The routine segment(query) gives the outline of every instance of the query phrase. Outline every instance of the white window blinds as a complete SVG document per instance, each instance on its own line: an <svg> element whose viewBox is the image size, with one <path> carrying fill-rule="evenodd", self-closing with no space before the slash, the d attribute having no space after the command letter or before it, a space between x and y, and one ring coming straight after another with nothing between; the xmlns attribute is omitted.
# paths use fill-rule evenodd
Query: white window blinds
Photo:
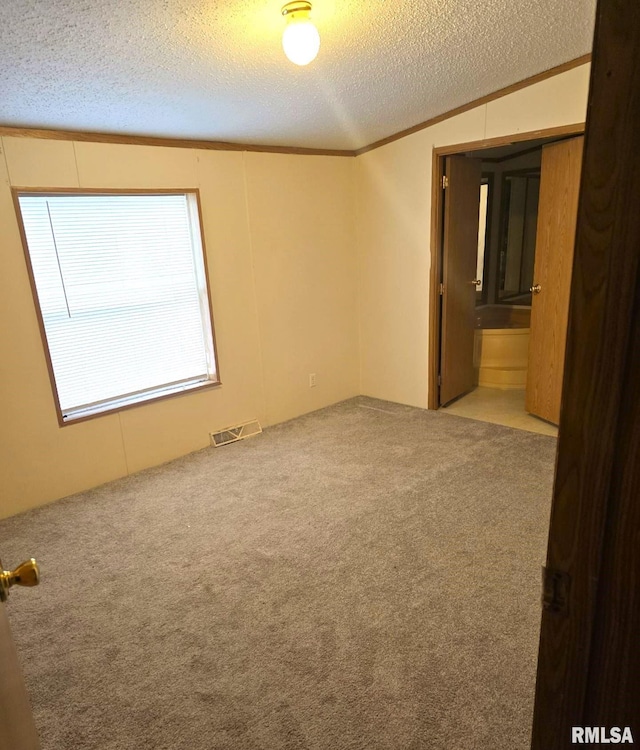
<svg viewBox="0 0 640 750"><path fill-rule="evenodd" d="M62 415L67 420L195 386L216 379L211 321L195 194L184 194L44 195L20 193L19 200L27 244Z"/></svg>

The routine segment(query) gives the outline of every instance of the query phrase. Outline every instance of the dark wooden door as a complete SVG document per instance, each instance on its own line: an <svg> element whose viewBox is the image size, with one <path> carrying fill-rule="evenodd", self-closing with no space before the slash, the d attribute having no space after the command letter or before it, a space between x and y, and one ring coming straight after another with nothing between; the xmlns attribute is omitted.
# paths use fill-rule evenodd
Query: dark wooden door
<svg viewBox="0 0 640 750"><path fill-rule="evenodd" d="M543 147L537 228L531 318L531 329L528 364L525 407L528 412L555 424L559 422L572 268L584 137L578 137Z"/></svg>
<svg viewBox="0 0 640 750"><path fill-rule="evenodd" d="M572 280L557 463L546 566L561 583L556 598L549 586L550 603L543 608L532 740L533 750L570 750L573 727L605 727L605 738L612 727L629 728L636 746L640 740L640 213L637 207L640 196L640 2L599 0L598 4Z"/></svg>
<svg viewBox="0 0 640 750"><path fill-rule="evenodd" d="M6 604L0 603L0 750L39 750L40 747L36 731L29 701L26 691L20 666L6 616L5 608ZM38 644L33 644L34 648L38 648Z"/></svg>
<svg viewBox="0 0 640 750"><path fill-rule="evenodd" d="M440 405L444 405L474 388L473 349L474 345L474 317L476 297L475 280L477 261L481 171L481 160L460 156L446 157L446 173L448 184L445 191L444 211L443 271L442 315L440 369Z"/></svg>

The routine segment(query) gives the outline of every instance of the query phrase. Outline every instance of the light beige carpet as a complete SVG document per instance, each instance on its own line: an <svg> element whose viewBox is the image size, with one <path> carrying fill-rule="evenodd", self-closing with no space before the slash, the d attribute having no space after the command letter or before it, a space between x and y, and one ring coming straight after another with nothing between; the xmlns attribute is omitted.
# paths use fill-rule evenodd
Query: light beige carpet
<svg viewBox="0 0 640 750"><path fill-rule="evenodd" d="M7 564L33 554L43 567L40 588L14 593L8 610L25 669L44 750L524 750L528 748L540 612L540 568L544 560L556 442L552 438L467 419L358 398L269 429L259 437L218 449L213 448L0 523L0 544Z"/></svg>

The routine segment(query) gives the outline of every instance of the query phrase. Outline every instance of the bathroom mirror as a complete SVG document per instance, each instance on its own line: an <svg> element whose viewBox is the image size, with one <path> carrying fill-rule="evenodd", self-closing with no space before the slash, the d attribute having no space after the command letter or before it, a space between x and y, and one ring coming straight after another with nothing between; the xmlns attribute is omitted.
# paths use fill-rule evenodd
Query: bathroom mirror
<svg viewBox="0 0 640 750"><path fill-rule="evenodd" d="M540 176L540 171L504 174L502 188L500 251L499 255L497 289L497 303L529 305L531 301L530 287L532 286L535 254Z"/></svg>

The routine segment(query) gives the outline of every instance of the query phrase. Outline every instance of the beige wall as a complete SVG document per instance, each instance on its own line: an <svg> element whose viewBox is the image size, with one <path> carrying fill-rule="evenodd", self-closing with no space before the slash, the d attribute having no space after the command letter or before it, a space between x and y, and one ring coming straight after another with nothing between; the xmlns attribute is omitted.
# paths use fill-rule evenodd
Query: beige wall
<svg viewBox="0 0 640 750"><path fill-rule="evenodd" d="M256 294L264 377L265 400L269 423L279 422L356 394L358 390L358 364L354 184L355 160L343 157L333 158L247 153L247 191L250 208L251 240L256 282ZM317 374L317 387L309 389L309 373Z"/></svg>
<svg viewBox="0 0 640 750"><path fill-rule="evenodd" d="M590 66L586 64L508 95L360 156L356 159L357 231L359 279L360 391L366 395L426 408L428 392L428 354L431 186L432 180L432 151L434 147L465 143L581 122L585 120Z"/></svg>
<svg viewBox="0 0 640 750"><path fill-rule="evenodd" d="M267 426L361 393L425 408L427 401L431 173L432 148L584 121L589 67L581 66L353 159L118 145L3 137L1 143L0 180L0 518L208 446L210 432L255 417ZM62 428L58 425L9 186L28 187L200 188L222 385L219 389L185 395ZM316 372L318 387L309 389L308 377Z"/></svg>
<svg viewBox="0 0 640 750"><path fill-rule="evenodd" d="M175 149L3 137L0 159L0 448L0 518L165 461L208 445L210 432L256 417L266 426L358 394L357 293L354 216L354 159ZM62 428L58 425L9 186L23 187L200 188L222 387L204 392L189 394ZM317 388L309 389L310 372L317 373Z"/></svg>

